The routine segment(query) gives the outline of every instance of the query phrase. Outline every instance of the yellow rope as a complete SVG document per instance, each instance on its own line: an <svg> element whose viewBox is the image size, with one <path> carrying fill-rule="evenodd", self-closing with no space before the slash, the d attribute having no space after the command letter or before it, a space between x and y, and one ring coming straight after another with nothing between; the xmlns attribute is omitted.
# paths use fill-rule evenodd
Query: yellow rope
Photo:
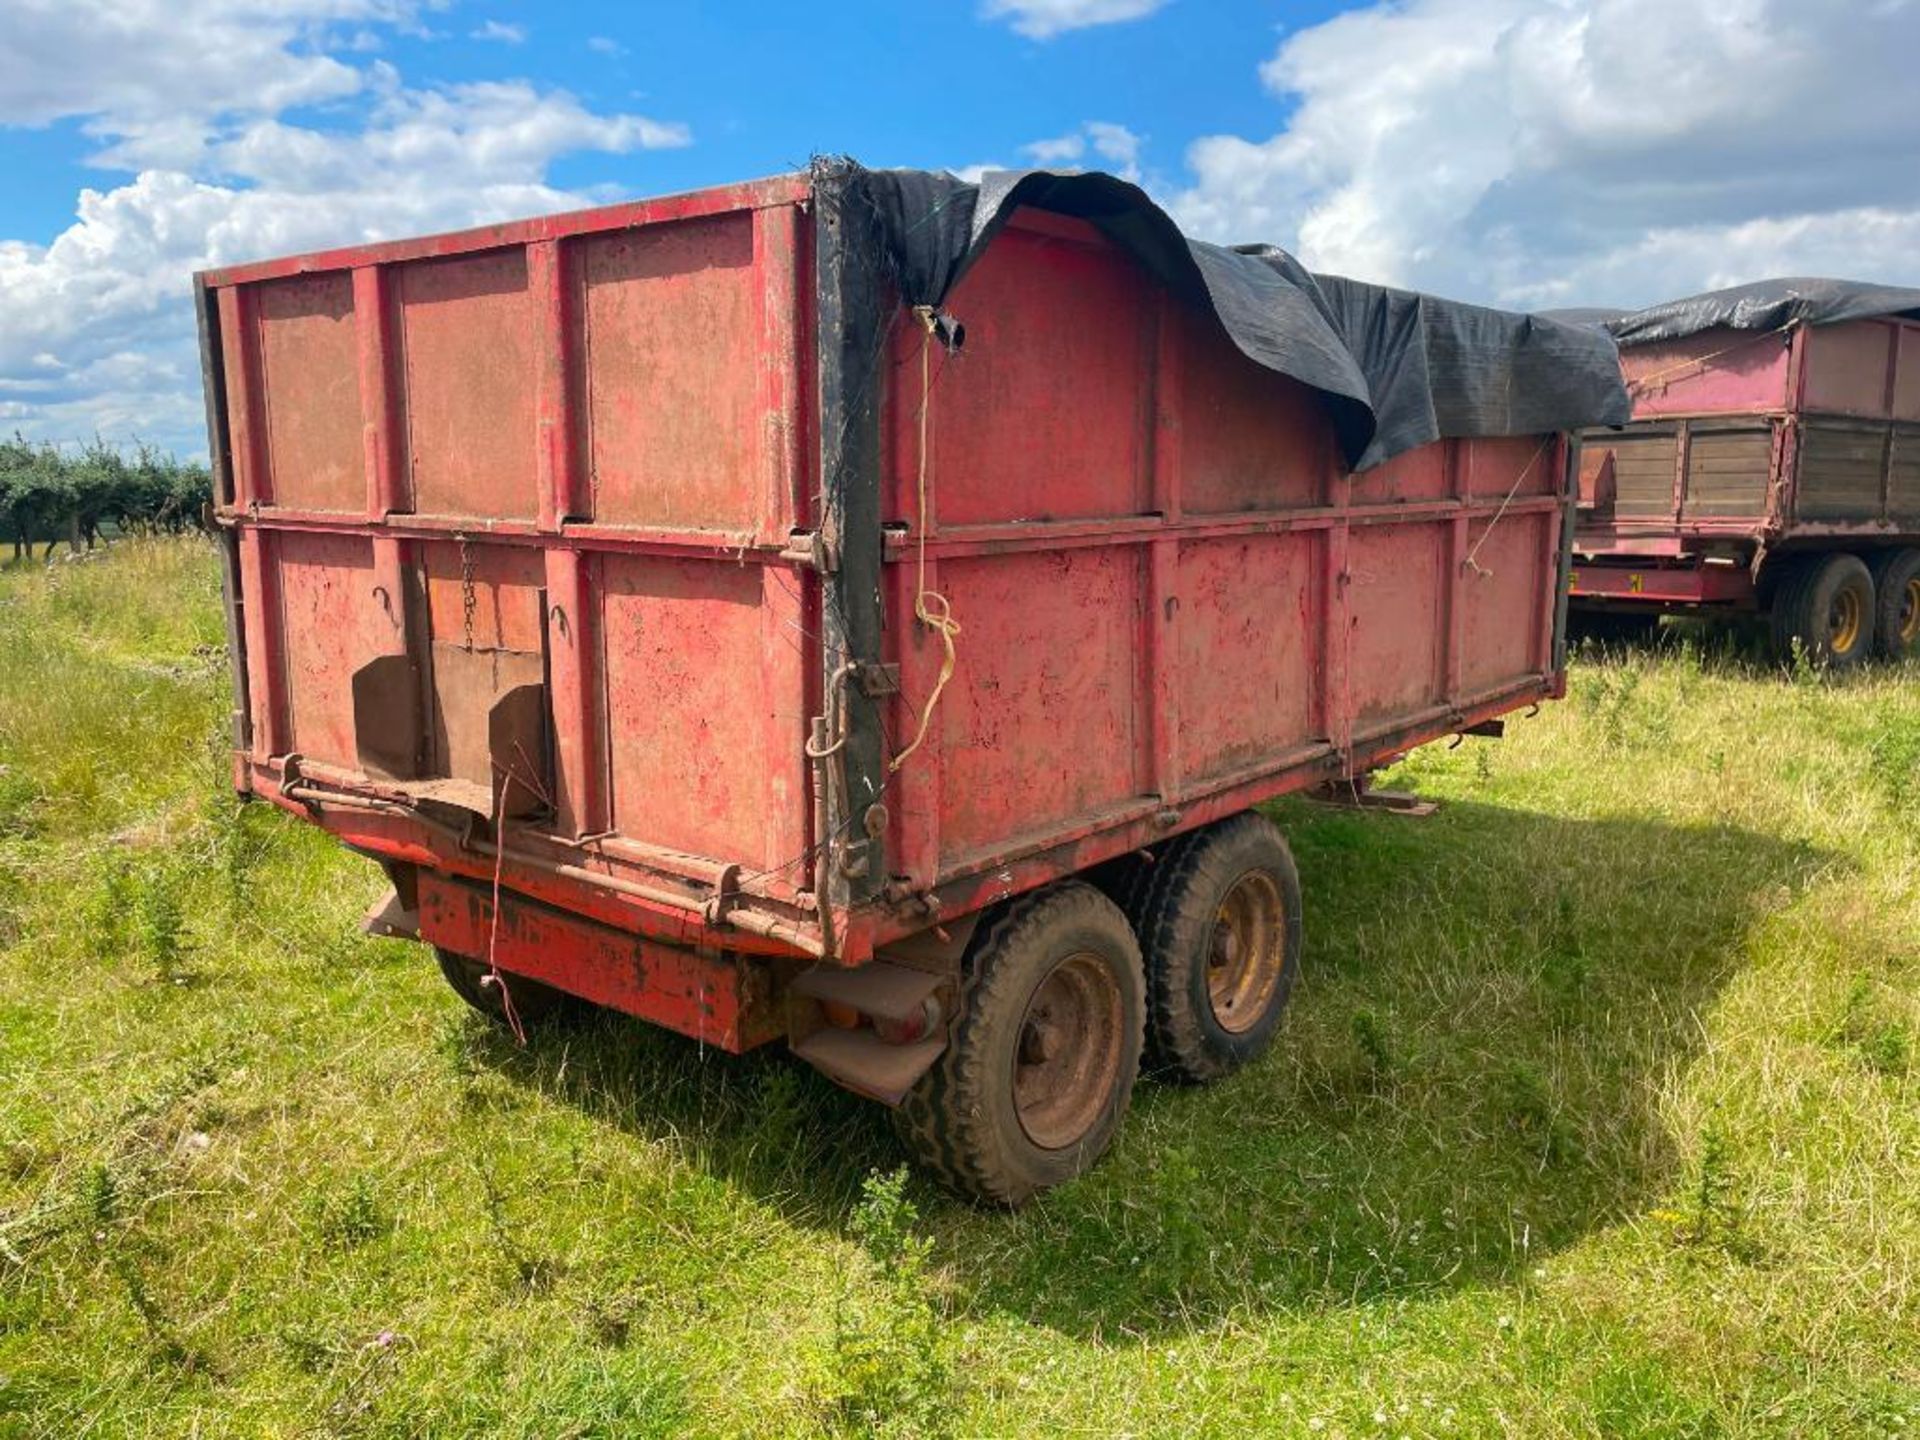
<svg viewBox="0 0 1920 1440"><path fill-rule="evenodd" d="M934 308L927 306L915 306L914 313L924 330L922 358L922 394L918 425L918 511L915 524L918 535L918 567L915 607L916 619L940 636L945 650L937 680L923 708L913 740L889 762L889 773L896 772L924 741L937 704L957 665L955 639L961 632L961 625L952 617L950 604L944 596L926 588L926 559L929 475L928 423L931 383L931 353L936 327Z"/></svg>
<svg viewBox="0 0 1920 1440"><path fill-rule="evenodd" d="M1794 321L1781 326L1747 337L1717 351L1702 356L1685 359L1627 383L1629 394L1635 396L1642 395L1655 388L1662 388L1668 379L1690 369L1703 369L1715 361L1755 343L1791 331Z"/></svg>
<svg viewBox="0 0 1920 1440"><path fill-rule="evenodd" d="M1507 511L1521 486L1552 442L1551 435L1541 441L1533 455L1517 476L1485 529L1463 560L1463 568L1470 569L1484 577L1493 574L1477 563L1477 555Z"/></svg>

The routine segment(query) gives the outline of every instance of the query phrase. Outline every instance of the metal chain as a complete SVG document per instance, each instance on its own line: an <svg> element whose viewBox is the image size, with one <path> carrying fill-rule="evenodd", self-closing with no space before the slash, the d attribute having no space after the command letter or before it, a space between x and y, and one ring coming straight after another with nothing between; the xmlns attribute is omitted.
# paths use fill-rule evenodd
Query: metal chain
<svg viewBox="0 0 1920 1440"><path fill-rule="evenodd" d="M471 549L467 536L461 534L456 536L460 558L465 649L470 653L474 650L474 620L476 608L476 598L474 582L474 567Z"/></svg>

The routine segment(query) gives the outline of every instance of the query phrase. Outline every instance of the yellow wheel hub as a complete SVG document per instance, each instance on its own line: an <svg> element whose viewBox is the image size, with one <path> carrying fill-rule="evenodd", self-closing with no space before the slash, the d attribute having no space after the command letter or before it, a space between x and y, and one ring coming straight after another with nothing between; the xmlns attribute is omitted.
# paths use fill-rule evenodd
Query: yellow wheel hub
<svg viewBox="0 0 1920 1440"><path fill-rule="evenodd" d="M1910 646L1920 639L1920 575L1909 580L1905 588L1898 623L1898 636L1903 646Z"/></svg>
<svg viewBox="0 0 1920 1440"><path fill-rule="evenodd" d="M1207 976L1209 1000L1216 1022L1229 1033L1240 1034L1252 1029L1268 1011L1285 967L1286 913L1279 886L1269 871L1255 870L1242 875L1222 898L1209 946Z"/></svg>
<svg viewBox="0 0 1920 1440"><path fill-rule="evenodd" d="M1838 655L1850 653L1859 643L1863 627L1863 608L1858 592L1845 588L1835 595L1829 611L1829 641L1832 652Z"/></svg>

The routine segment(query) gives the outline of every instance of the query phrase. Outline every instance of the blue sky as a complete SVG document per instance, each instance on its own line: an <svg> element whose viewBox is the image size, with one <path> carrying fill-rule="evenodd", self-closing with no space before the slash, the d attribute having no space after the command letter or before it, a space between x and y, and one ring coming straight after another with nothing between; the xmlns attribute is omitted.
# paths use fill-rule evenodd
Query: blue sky
<svg viewBox="0 0 1920 1440"><path fill-rule="evenodd" d="M687 124L697 142L685 149L625 155L574 154L557 157L548 175L568 190L611 186L632 194L690 188L803 166L813 151L841 150L874 165L956 167L987 162L1019 163L1023 146L1105 117L1141 135L1148 165L1177 167L1185 140L1204 132L1252 133L1273 125L1281 108L1261 84L1257 64L1287 30L1317 23L1344 8L1336 2L1287 4L1218 0L1036 39L983 17L967 0L816 5L785 3L625 5L597 1L569 5L466 4L421 14L420 24L380 34L379 54L410 79L444 84L521 78L568 90L597 111L639 110ZM88 162L99 147L77 117L0 131L12 191L3 211L8 236L46 243L72 222L77 191L111 181L114 171ZM286 118L336 132L356 125L358 106L335 104L290 108Z"/></svg>
<svg viewBox="0 0 1920 1440"><path fill-rule="evenodd" d="M962 0L907 4L893 3L828 5L776 4L655 6L577 5L542 19L539 6L488 6L488 17L525 28L526 40L504 55L499 42L408 40L393 56L402 67L429 66L448 80L527 75L567 87L599 109L637 108L686 122L697 139L684 151L641 159L570 157L552 172L563 186L612 182L631 189L679 188L798 167L816 150L846 150L869 164L951 167L997 160L1014 164L1028 142L1069 132L1089 118L1112 120L1143 136L1150 162L1176 167L1185 140L1196 133L1257 131L1275 123L1276 101L1261 85L1256 66L1285 28L1323 19L1341 6L1230 0L1163 10L1133 23L1093 26L1041 40L1027 38L1005 23L982 23L977 7ZM614 57L588 47L596 37L625 47Z"/></svg>
<svg viewBox="0 0 1920 1440"><path fill-rule="evenodd" d="M1194 234L1285 245L1314 266L1520 308L1649 301L1769 274L1816 272L1920 282L1920 119L1905 68L1920 39L1920 0L1316 0L848 0L841 4L703 3L532 5L506 0L0 0L0 424L58 440L143 437L198 450L199 402L185 284L194 267L698 186L795 167L817 151L845 151L873 165L1105 167L1138 180Z"/></svg>

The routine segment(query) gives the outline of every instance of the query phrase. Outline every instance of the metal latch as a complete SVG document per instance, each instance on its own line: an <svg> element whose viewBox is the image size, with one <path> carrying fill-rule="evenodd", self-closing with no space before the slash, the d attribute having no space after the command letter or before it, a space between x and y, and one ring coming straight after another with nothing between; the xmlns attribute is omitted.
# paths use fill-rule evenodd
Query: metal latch
<svg viewBox="0 0 1920 1440"><path fill-rule="evenodd" d="M823 575L833 574L837 568L837 558L833 545L820 531L796 530L790 532L788 544L778 553L780 559L807 567Z"/></svg>

